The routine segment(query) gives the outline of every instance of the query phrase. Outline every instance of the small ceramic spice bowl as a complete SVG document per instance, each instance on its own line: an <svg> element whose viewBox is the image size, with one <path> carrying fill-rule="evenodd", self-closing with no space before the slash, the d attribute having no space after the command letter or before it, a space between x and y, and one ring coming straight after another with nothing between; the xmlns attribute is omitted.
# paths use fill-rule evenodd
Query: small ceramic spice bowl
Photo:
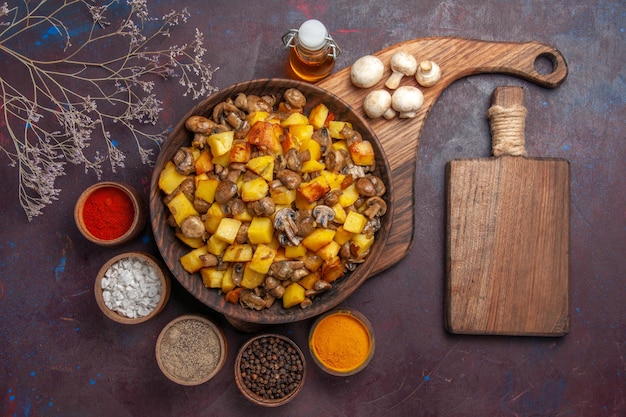
<svg viewBox="0 0 626 417"><path fill-rule="evenodd" d="M356 374L365 368L372 359L375 349L375 339L372 326L368 319L362 314L354 309L344 308L339 308L328 312L318 318L312 326L309 335L309 349L315 363L324 371L335 376L348 376Z"/></svg>
<svg viewBox="0 0 626 417"><path fill-rule="evenodd" d="M198 385L207 382L217 374L223 366L227 356L227 343L223 331L210 320L200 315L183 315L173 320L164 327L157 339L155 352L158 365L165 376L175 383L186 386Z"/></svg>
<svg viewBox="0 0 626 417"><path fill-rule="evenodd" d="M300 391L304 384L306 373L306 365L304 356L297 344L287 337L277 334L261 334L247 341L240 349L237 356L234 370L236 384L243 395L250 401L258 405L269 407L275 407L283 405L292 400Z"/></svg>
<svg viewBox="0 0 626 417"><path fill-rule="evenodd" d="M169 299L171 291L171 281L160 261L148 253L138 252L127 252L113 257L102 266L97 275L94 286L94 291L97 305L106 316L116 322L123 324L139 324L151 319L159 313L165 306Z"/></svg>
<svg viewBox="0 0 626 417"><path fill-rule="evenodd" d="M100 182L89 187L80 195L75 205L74 216L75 222L80 232L87 240L102 246L113 246L123 244L137 237L145 225L147 218L147 212L146 205L140 193L133 187L127 184L119 182Z"/></svg>

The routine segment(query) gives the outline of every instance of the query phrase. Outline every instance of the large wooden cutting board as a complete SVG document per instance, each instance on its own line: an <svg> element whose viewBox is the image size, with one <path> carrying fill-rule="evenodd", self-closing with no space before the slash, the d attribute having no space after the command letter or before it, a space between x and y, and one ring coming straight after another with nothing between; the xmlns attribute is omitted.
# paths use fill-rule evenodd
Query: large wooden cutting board
<svg viewBox="0 0 626 417"><path fill-rule="evenodd" d="M424 102L415 119L371 120L371 126L383 146L390 164L395 193L394 222L387 242L389 249L372 271L372 276L394 265L406 255L412 243L414 231L414 209L415 187L414 181L420 135L428 114L445 88L460 78L481 73L495 73L506 74L522 78L547 88L556 88L566 79L568 71L565 59L557 49L539 42L514 43L508 42L495 42L445 37L415 39L396 44L374 54L386 64L387 69L382 81L372 88L384 88L384 82L390 74L389 62L392 55L400 50L413 54L418 61L431 60L438 63L442 71L442 78L434 87L423 88ZM360 89L353 86L350 80L350 68L348 67L317 83L321 87L335 94L347 102L358 112L365 117L362 106L362 102L371 89ZM552 71L545 74L537 72L535 64L542 57L552 62ZM405 76L400 85L417 85L416 80Z"/></svg>
<svg viewBox="0 0 626 417"><path fill-rule="evenodd" d="M445 300L445 326L452 333L471 334L561 336L569 331L569 250L570 168L567 159L526 157L524 130L526 114L522 87L499 87L495 90L489 116L492 126L493 158L455 159L446 165L447 274Z"/></svg>

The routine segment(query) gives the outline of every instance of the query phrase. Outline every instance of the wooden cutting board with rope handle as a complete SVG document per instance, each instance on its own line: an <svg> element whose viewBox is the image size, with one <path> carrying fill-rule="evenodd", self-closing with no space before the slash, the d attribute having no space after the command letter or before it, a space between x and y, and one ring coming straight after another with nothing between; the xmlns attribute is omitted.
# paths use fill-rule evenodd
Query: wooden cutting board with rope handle
<svg viewBox="0 0 626 417"><path fill-rule="evenodd" d="M570 205L570 165L566 159L527 157L524 133L526 113L523 88L510 86L497 88L494 92L492 104L488 112L491 125L493 158L455 159L446 165L447 273L445 299L445 326L452 333L472 334L560 336L569 331L569 229Z"/></svg>
<svg viewBox="0 0 626 417"><path fill-rule="evenodd" d="M394 220L387 243L388 249L372 271L371 277L394 265L407 254L413 240L414 226L415 174L420 135L428 114L445 88L457 80L470 75L485 73L507 74L524 79L546 88L556 88L566 79L568 71L565 59L558 50L546 44L534 41L520 43L487 41L447 37L435 37L415 39L396 44L373 54L382 60L386 68L383 78L378 84L368 89L361 89L352 85L350 78L350 66L317 83L317 85L340 97L349 104L360 114L365 117L362 104L365 97L372 89L385 88L384 83L391 74L389 63L392 55L400 50L414 55L418 62L429 60L436 62L441 67L442 77L434 86L421 89L424 94L424 103L414 119L370 120L370 124L386 153L391 169L391 177L394 184ZM535 62L542 59L550 62L552 67L548 73L539 73ZM418 85L414 77L404 77L400 85Z"/></svg>

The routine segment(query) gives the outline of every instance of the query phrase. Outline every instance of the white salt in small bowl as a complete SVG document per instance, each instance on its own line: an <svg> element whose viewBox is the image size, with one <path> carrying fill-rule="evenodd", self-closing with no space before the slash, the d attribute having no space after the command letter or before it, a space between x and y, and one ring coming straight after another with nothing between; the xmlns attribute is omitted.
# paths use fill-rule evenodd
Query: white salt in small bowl
<svg viewBox="0 0 626 417"><path fill-rule="evenodd" d="M165 306L169 299L171 291L171 281L160 262L150 254L141 252L126 252L112 258L103 265L99 271L95 280L94 291L97 304L106 317L114 321L123 324L137 324L142 323L156 316Z"/></svg>

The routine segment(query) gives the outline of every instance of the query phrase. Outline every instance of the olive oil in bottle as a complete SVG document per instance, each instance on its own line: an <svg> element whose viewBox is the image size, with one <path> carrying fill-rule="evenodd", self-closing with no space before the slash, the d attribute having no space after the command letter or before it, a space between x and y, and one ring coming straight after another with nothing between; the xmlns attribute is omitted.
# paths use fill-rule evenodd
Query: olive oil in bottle
<svg viewBox="0 0 626 417"><path fill-rule="evenodd" d="M309 82L315 82L329 75L341 50L329 34L325 26L318 20L312 19L304 22L297 30L293 29L285 34L282 38L285 47L289 49L288 67L287 69L290 76L297 79Z"/></svg>

